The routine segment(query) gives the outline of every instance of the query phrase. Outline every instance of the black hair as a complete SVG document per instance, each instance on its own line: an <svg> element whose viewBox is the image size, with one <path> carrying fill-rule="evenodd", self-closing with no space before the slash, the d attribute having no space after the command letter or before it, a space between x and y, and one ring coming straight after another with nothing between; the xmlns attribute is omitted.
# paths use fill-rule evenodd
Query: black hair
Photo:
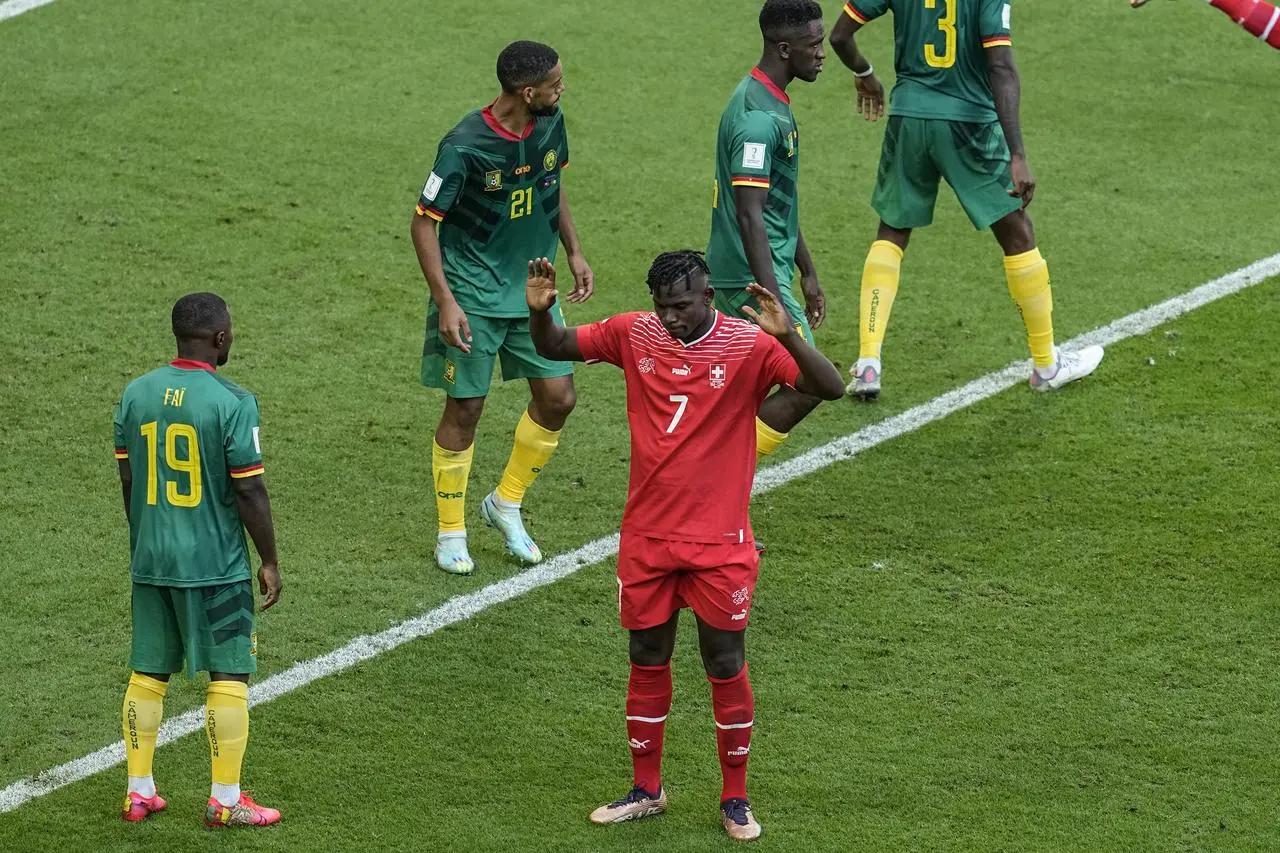
<svg viewBox="0 0 1280 853"><path fill-rule="evenodd" d="M686 289L691 289L694 276L699 273L709 275L710 269L702 253L691 249L663 252L652 263L647 276L647 284L651 294L661 287L671 288L683 283Z"/></svg>
<svg viewBox="0 0 1280 853"><path fill-rule="evenodd" d="M173 307L171 317L173 333L178 340L190 340L210 336L226 325L229 318L229 310L224 300L215 294L208 292L200 292L186 295L179 299Z"/></svg>
<svg viewBox="0 0 1280 853"><path fill-rule="evenodd" d="M497 58L497 77L504 91L510 94L514 94L524 87L537 85L544 81L551 70L559 61L558 53L548 45L531 41L516 41L504 48Z"/></svg>
<svg viewBox="0 0 1280 853"><path fill-rule="evenodd" d="M813 20L822 20L822 8L816 0L766 0L758 18L761 31L766 40L776 43L788 40L796 30L806 28Z"/></svg>

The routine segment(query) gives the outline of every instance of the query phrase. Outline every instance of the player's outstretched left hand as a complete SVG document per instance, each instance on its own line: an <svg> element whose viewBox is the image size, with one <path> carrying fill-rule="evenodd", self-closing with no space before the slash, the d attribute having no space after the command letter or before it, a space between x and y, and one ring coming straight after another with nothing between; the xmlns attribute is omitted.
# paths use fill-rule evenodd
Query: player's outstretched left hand
<svg viewBox="0 0 1280 853"><path fill-rule="evenodd" d="M764 331L777 338L782 338L795 331L790 318L777 298L769 291L757 283L752 283L747 286L747 290L755 299L759 307L758 312L749 306L743 306L743 312Z"/></svg>
<svg viewBox="0 0 1280 853"><path fill-rule="evenodd" d="M529 309L536 311L548 311L557 298L555 268L547 258L539 258L528 262L528 277L526 287L526 299Z"/></svg>
<svg viewBox="0 0 1280 853"><path fill-rule="evenodd" d="M574 280L574 286L565 299L571 303L581 303L586 301L594 294L594 273L582 254L569 255L568 261Z"/></svg>

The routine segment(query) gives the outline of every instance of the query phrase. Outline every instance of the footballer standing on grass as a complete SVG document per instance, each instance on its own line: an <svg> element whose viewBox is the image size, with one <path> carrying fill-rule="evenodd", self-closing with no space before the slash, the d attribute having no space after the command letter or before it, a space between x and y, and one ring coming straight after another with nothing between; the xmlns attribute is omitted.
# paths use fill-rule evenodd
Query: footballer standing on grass
<svg viewBox="0 0 1280 853"><path fill-rule="evenodd" d="M126 821L138 822L167 806L155 787L152 768L169 676L186 668L189 677L208 671L206 726L212 761L212 786L204 818L207 826L266 826L280 821L280 811L258 805L239 785L248 738L248 680L256 668L256 641L251 564L244 533L247 528L262 562L258 574L263 611L277 603L282 590L270 502L263 478L258 405L254 396L216 371L228 361L233 338L230 314L224 301L213 293L195 293L182 297L172 309L172 329L177 341L177 359L128 383L114 419L115 451L130 534L132 589L132 671L122 708L128 784L122 815Z"/></svg>
<svg viewBox="0 0 1280 853"><path fill-rule="evenodd" d="M713 187L711 232L706 256L716 294L716 308L731 317L750 318L747 308L757 306L750 284L760 284L782 305L799 335L813 345L812 329L821 325L825 316L825 298L800 227L798 189L801 143L787 88L793 80L816 81L825 57L822 9L814 0L768 0L759 13L759 24L764 43L760 61L737 86L722 114L717 134L715 183ZM794 426L818 405L819 400L784 387L764 401L755 422L757 454L762 458L776 451ZM792 289L797 268L805 304L802 308Z"/></svg>
<svg viewBox="0 0 1280 853"><path fill-rule="evenodd" d="M422 384L445 390L446 400L433 443L433 474L439 523L435 555L438 568L454 574L471 574L475 566L468 549L464 510L476 429L489 390L495 363L500 362L504 380L527 379L532 397L515 430L513 448L499 484L481 502L481 518L503 534L509 553L528 565L542 561L542 553L525 530L520 511L524 496L556 449L560 432L576 401L571 366L541 358L530 341L524 287L528 257L555 257L557 240L564 245L575 281L568 302L583 302L593 294L594 276L582 253L562 183L562 172L569 163L569 142L559 101L564 90L563 71L557 52L545 44L518 40L501 51L496 65L501 92L490 105L467 114L439 143L434 165L422 191L411 227L413 244L430 292L421 374Z"/></svg>
<svg viewBox="0 0 1280 853"><path fill-rule="evenodd" d="M710 684L722 781L721 820L731 838L748 842L761 834L746 791L746 769L754 717L754 702L746 664L745 634L759 567L748 512L756 461L754 415L769 392L778 385L817 399L840 399L844 382L830 362L807 342L776 297L757 283L746 288L754 304L743 309L750 322L724 315L712 306L716 295L708 282L710 269L699 252L681 251L660 254L649 270L647 281L654 311L621 314L589 326L565 328L552 313L557 299L554 266L545 258L529 262L527 291L532 339L543 357L559 361L607 362L624 369L631 444L629 487L622 523L617 576L620 620L628 631L631 666L626 708L626 727L633 763L633 785L625 797L597 808L589 817L596 824L610 824L662 813L668 806L661 771L664 725L672 702L671 660L680 608L694 610L703 665Z"/></svg>
<svg viewBox="0 0 1280 853"><path fill-rule="evenodd" d="M1011 0L848 0L830 38L834 51L858 79L872 73L872 66L858 49L854 33L868 23L892 10L896 77L872 203L880 218L878 232L865 259L860 294L860 351L846 391L857 400L876 400L882 389L881 350L899 284L901 262L913 229L931 224L940 182L946 179L975 228L991 230L1002 251L1007 289L1021 314L1034 365L1028 381L1032 390L1051 391L1093 373L1104 356L1102 346L1087 346L1076 352L1059 351L1054 343L1049 267L1038 249L1034 229L1026 210L1037 186L1027 162L1020 122L1020 78L1012 55ZM858 108L867 116L862 88L858 86Z"/></svg>

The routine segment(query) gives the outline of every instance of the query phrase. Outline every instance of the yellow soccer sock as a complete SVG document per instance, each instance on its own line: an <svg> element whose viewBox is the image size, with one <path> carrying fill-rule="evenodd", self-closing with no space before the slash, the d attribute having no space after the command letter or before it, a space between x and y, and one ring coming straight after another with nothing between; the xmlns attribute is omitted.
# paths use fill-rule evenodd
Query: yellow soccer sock
<svg viewBox="0 0 1280 853"><path fill-rule="evenodd" d="M464 507L465 497L473 455L474 445L460 451L449 451L433 441L433 471L440 533L465 533Z"/></svg>
<svg viewBox="0 0 1280 853"><path fill-rule="evenodd" d="M1036 367L1051 367L1056 361L1052 320L1052 297L1048 266L1037 248L1024 253L1005 257L1003 262L1010 293L1020 310L1027 333L1028 344Z"/></svg>
<svg viewBox="0 0 1280 853"><path fill-rule="evenodd" d="M861 285L860 306L861 319L859 357L879 359L893 303L898 292L901 262L904 254L902 248L889 241L877 240L872 244L865 261Z"/></svg>
<svg viewBox="0 0 1280 853"><path fill-rule="evenodd" d="M526 409L516 428L513 446L508 462L496 491L499 498L510 504L519 505L524 496L556 449L560 432L547 429L534 422Z"/></svg>
<svg viewBox="0 0 1280 853"><path fill-rule="evenodd" d="M168 683L135 672L130 677L123 704L123 726L128 776L150 780L158 733L163 715L163 703ZM146 796L154 796L154 788L150 792L138 791Z"/></svg>
<svg viewBox="0 0 1280 853"><path fill-rule="evenodd" d="M787 438L788 434L776 431L757 417L755 422L757 443L757 462L775 452Z"/></svg>
<svg viewBox="0 0 1280 853"><path fill-rule="evenodd" d="M238 800L241 769L247 747L249 723L248 710L248 685L238 681L211 681L207 689L206 710L207 732L211 752L212 782L218 799L225 805L233 805Z"/></svg>

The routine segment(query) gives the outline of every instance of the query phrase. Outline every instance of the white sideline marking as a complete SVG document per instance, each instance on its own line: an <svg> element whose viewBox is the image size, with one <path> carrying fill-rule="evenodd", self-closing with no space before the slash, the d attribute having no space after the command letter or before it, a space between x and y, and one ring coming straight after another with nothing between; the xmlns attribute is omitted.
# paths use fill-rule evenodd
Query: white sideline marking
<svg viewBox="0 0 1280 853"><path fill-rule="evenodd" d="M11 18L45 5L51 4L55 0L4 0L4 2L0 2L0 20Z"/></svg>
<svg viewBox="0 0 1280 853"><path fill-rule="evenodd" d="M471 617L484 610L561 579L617 554L620 536L613 534L551 559L542 564L469 594L451 598L436 608L375 635L359 636L335 651L295 665L250 687L250 706L266 703L326 676L335 674L405 643ZM1027 378L1031 362L1021 360L881 422L866 427L792 459L758 471L753 489L753 496L767 492L986 399ZM1280 252L1176 297L1122 318L1062 344L1067 350L1093 344L1107 345L1145 333L1170 320L1280 274ZM122 740L83 757L13 783L0 792L0 813L11 811L28 802L121 763L125 757ZM164 722L158 739L161 745L201 730L205 724L203 707Z"/></svg>

